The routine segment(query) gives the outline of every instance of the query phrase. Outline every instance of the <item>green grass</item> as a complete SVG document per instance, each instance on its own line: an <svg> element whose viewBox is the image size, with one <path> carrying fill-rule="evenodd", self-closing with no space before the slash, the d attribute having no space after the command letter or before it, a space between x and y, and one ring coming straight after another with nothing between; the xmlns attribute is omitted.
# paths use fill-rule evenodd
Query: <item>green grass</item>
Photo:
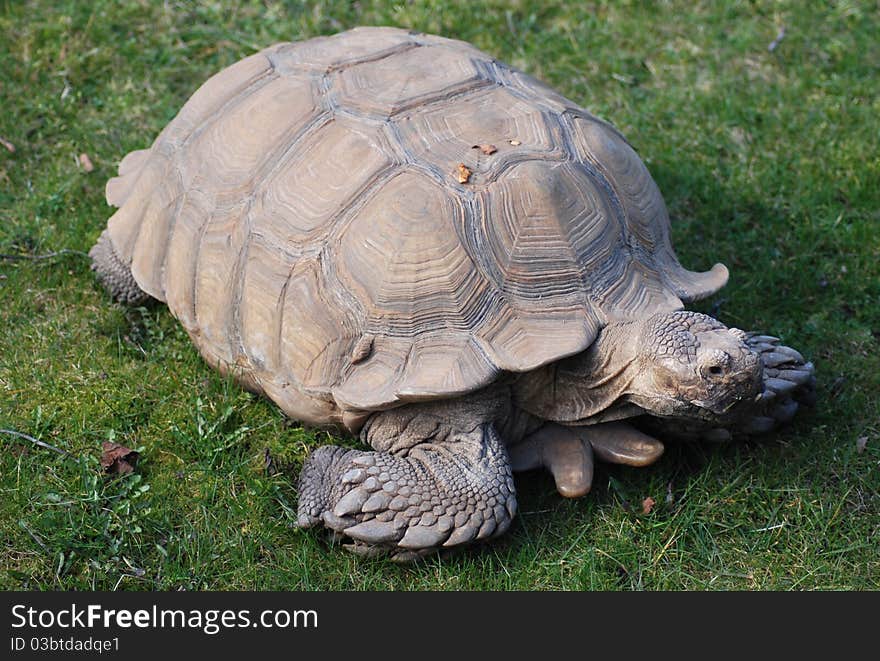
<svg viewBox="0 0 880 661"><path fill-rule="evenodd" d="M212 373L165 308L126 310L110 303L80 256L67 254L47 261L0 261L0 427L23 431L75 454L74 460L0 435L0 587L53 589L880 589L880 150L880 19L874 2L777 3L335 2L328 3L38 0L0 2L0 135L16 147L14 154L0 146L0 253L38 254L63 248L88 251L109 216L102 189L125 152L146 146L208 75L268 44L333 32L359 24L391 24L462 38L543 79L619 127L641 153L667 199L679 257L689 268L704 269L721 260L732 269L731 284L706 306L728 324L775 333L815 360L820 406L765 443L728 446L674 446L649 469L601 467L593 495L575 502L558 498L547 475L519 476L520 515L510 533L493 545L411 567L357 560L293 525L296 496L292 478L308 450L328 438L285 421L275 408ZM112 479L101 474L100 442L112 438L142 452L136 475ZM263 466L266 448L283 471L269 476ZM641 515L640 502L649 495L658 502L651 514ZM87 153L96 168L87 174L76 161ZM772 53L767 48L783 24L786 36Z"/></svg>

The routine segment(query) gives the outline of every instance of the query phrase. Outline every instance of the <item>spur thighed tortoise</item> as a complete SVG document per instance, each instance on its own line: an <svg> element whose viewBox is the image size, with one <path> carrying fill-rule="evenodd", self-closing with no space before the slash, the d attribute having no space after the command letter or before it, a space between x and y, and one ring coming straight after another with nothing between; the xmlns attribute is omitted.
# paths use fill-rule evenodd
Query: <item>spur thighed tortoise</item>
<svg viewBox="0 0 880 661"><path fill-rule="evenodd" d="M535 80L462 42L390 28L361 28L326 38L275 45L218 73L200 88L148 149L127 155L107 187L107 201L118 208L91 253L98 276L119 301L161 300L180 320L206 360L277 403L289 416L316 425L337 425L361 436L374 452L322 446L308 457L299 480L299 525L322 524L352 541L351 548L362 553L388 552L399 559L502 534L517 511L512 472L544 466L551 471L563 496L581 496L590 490L594 459L639 466L656 461L664 446L635 426L650 422L659 435L724 439L736 434L767 431L794 414L797 397L811 388L812 366L776 339L729 329L709 316L682 310L684 304L709 296L727 282L728 270L721 264L702 274L680 266L670 242L670 223L660 193L639 157L615 129Z"/></svg>

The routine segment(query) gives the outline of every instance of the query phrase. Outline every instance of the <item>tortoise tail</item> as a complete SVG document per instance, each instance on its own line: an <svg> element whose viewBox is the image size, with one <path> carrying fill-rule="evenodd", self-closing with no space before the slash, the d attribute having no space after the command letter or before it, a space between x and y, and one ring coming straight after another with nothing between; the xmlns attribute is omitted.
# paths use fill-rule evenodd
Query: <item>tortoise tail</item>
<svg viewBox="0 0 880 661"><path fill-rule="evenodd" d="M111 179L106 183L105 194L108 204L117 207L121 207L129 196L148 158L150 149L131 151L121 160L118 170L119 176Z"/></svg>

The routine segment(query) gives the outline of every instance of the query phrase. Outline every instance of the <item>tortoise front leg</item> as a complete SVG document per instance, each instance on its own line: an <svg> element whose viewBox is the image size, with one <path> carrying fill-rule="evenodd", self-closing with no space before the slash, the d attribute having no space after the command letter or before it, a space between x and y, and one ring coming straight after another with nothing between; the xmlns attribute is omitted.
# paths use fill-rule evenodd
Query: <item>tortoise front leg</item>
<svg viewBox="0 0 880 661"><path fill-rule="evenodd" d="M624 422L610 422L587 426L568 427L553 423L547 423L510 449L511 461L514 471L521 471L544 467L552 473L559 493L565 497L580 497L589 492L592 486L594 458L607 462L635 466L646 466L656 461L663 454L663 444Z"/></svg>
<svg viewBox="0 0 880 661"><path fill-rule="evenodd" d="M304 464L299 483L298 524L308 528L319 523L354 542L350 550L369 555L389 553L394 560L408 560L438 550L498 536L508 528L516 511L514 484L506 450L493 426L487 422L469 430L446 429L430 416L408 416L394 409L375 415L363 433L364 439L380 451L370 452L325 445L313 452Z"/></svg>

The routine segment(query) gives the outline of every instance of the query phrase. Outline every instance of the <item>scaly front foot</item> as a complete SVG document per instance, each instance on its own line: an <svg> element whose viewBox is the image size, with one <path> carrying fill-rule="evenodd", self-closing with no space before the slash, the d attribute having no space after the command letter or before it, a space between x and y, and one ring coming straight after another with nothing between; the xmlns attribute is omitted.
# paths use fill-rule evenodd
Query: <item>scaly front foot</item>
<svg viewBox="0 0 880 661"><path fill-rule="evenodd" d="M299 525L306 528L321 523L336 534L351 540L350 550L366 555L389 554L393 559L404 561L435 551L497 536L508 528L516 511L515 491L506 452L493 426L486 424L469 433L454 433L441 442L424 442L398 454L352 450L331 446L320 447L307 460L301 473L299 487Z"/></svg>

